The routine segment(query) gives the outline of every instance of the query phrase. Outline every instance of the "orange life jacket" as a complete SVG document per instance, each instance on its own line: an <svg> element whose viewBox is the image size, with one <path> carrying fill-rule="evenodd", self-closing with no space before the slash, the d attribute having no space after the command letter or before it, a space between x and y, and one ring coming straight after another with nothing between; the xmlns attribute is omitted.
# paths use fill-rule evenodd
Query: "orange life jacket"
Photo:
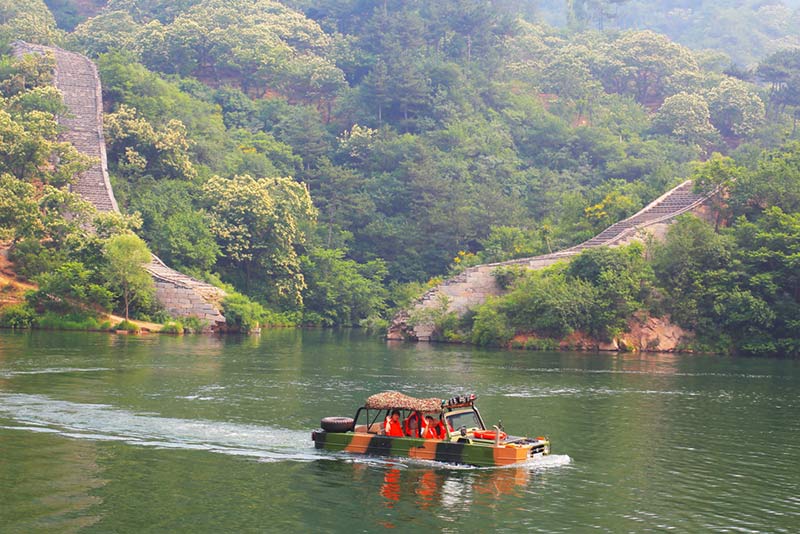
<svg viewBox="0 0 800 534"><path fill-rule="evenodd" d="M420 433L421 419L419 412L413 412L409 417L404 420L403 428L406 436L415 437L420 437ZM412 429L411 421L415 421L416 423Z"/></svg>
<svg viewBox="0 0 800 534"><path fill-rule="evenodd" d="M421 437L425 439L438 439L439 437L435 423L428 424L427 422L424 422L421 431Z"/></svg>
<svg viewBox="0 0 800 534"><path fill-rule="evenodd" d="M445 427L442 421L441 420L436 423L436 432L440 440L441 439L445 439L446 437L446 432Z"/></svg>
<svg viewBox="0 0 800 534"><path fill-rule="evenodd" d="M394 421L389 415L385 421L385 435L393 437L402 437L404 436L401 424L399 421Z"/></svg>

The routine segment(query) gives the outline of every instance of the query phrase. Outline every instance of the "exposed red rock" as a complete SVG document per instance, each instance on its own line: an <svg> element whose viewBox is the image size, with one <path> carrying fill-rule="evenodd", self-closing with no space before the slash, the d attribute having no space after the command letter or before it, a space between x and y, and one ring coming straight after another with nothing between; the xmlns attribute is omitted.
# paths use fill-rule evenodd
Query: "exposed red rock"
<svg viewBox="0 0 800 534"><path fill-rule="evenodd" d="M668 316L660 318L640 314L629 319L627 331L620 336L617 340L621 350L634 351L669 352L681 351L694 337L692 333L685 330L670 321Z"/></svg>
<svg viewBox="0 0 800 534"><path fill-rule="evenodd" d="M652 317L644 313L640 313L628 319L626 331L611 340L599 340L579 331L573 332L558 342L558 348L562 350L595 351L648 352L683 352L694 337L692 333L683 329L672 322L668 316L660 317ZM544 339L534 333L518 333L510 342L511 347L527 347L536 346L536 340Z"/></svg>

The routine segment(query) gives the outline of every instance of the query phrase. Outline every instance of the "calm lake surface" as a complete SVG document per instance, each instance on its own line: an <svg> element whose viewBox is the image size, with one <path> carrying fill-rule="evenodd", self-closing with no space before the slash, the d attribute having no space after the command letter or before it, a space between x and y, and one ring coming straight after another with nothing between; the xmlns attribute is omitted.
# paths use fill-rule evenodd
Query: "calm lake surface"
<svg viewBox="0 0 800 534"><path fill-rule="evenodd" d="M0 331L0 532L370 532L379 531L478 532L483 531L600 532L799 532L800 526L800 361L679 355L620 355L483 350L443 345L390 344L355 332L279 330L253 337L151 336ZM486 423L500 419L512 433L551 436L553 455L519 468L470 468L407 460L354 458L315 450L309 436L324 415L351 415L368 395L388 388L424 397L476 392Z"/></svg>

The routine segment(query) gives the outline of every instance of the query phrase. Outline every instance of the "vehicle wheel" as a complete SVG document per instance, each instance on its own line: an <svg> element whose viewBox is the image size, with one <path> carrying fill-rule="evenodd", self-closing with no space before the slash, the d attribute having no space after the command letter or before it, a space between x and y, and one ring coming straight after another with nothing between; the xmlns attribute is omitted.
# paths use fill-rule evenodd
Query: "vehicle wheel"
<svg viewBox="0 0 800 534"><path fill-rule="evenodd" d="M346 417L326 417L321 420L320 424L322 429L328 432L346 432L353 429L354 421L352 418Z"/></svg>

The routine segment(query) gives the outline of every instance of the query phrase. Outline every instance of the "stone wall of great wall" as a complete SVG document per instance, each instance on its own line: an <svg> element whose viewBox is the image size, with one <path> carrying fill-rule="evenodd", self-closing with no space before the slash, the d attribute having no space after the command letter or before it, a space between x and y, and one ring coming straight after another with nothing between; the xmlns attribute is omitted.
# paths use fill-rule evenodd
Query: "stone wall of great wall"
<svg viewBox="0 0 800 534"><path fill-rule="evenodd" d="M429 341L435 333L435 325L421 321L411 326L410 321L412 315L424 315L425 310L440 309L446 303L446 311L461 315L492 297L502 293L492 273L499 267L518 265L534 270L543 268L576 255L588 248L603 246L617 246L645 240L652 236L657 239L663 237L669 224L679 215L690 212L707 219L711 216L707 203L714 193L704 195L693 193L693 183L686 181L666 193L632 216L611 226L586 242L564 250L545 255L471 267L431 289L415 302L411 309L399 313L393 320L387 334L388 339L408 339L420 341Z"/></svg>
<svg viewBox="0 0 800 534"><path fill-rule="evenodd" d="M59 138L71 143L81 152L93 158L94 162L91 168L79 175L71 190L90 202L100 211L119 211L109 179L102 118L103 109L101 83L96 67L92 61L82 55L57 48L16 41L12 45L13 52L19 56L26 54L52 54L55 60L54 84L62 92L65 105L69 111L69 116L59 117L59 123L65 127ZM199 281L168 267L154 255L152 261L144 266L155 280L157 298L169 314L175 317L197 317L211 328L219 328L225 325L225 319L220 312L220 303L225 294L222 290L204 282Z"/></svg>
<svg viewBox="0 0 800 534"><path fill-rule="evenodd" d="M500 266L518 265L533 269L539 269L576 255L586 248L601 246L616 246L642 240L649 236L662 237L670 223L681 214L689 211L708 218L707 200L713 195L698 195L693 192L691 182L685 182L654 201L632 217L616 223L588 241L567 249L546 255L472 267L428 291L407 311L402 312L395 317L387 335L391 339L430 340L435 330L432 324L408 325L411 314L441 306L441 302L447 302L447 309L462 314L501 292L492 273ZM102 95L100 81L95 64L84 56L57 48L30 44L18 41L11 45L16 55L29 53L52 54L56 61L55 84L62 92L71 116L59 118L66 128L61 137L92 158L97 162L89 170L81 174L72 189L91 202L99 211L119 211L109 180L102 123ZM224 294L222 290L173 270L154 255L151 263L145 266L155 280L159 300L172 316L196 316L213 327L224 326L225 320L218 309Z"/></svg>

